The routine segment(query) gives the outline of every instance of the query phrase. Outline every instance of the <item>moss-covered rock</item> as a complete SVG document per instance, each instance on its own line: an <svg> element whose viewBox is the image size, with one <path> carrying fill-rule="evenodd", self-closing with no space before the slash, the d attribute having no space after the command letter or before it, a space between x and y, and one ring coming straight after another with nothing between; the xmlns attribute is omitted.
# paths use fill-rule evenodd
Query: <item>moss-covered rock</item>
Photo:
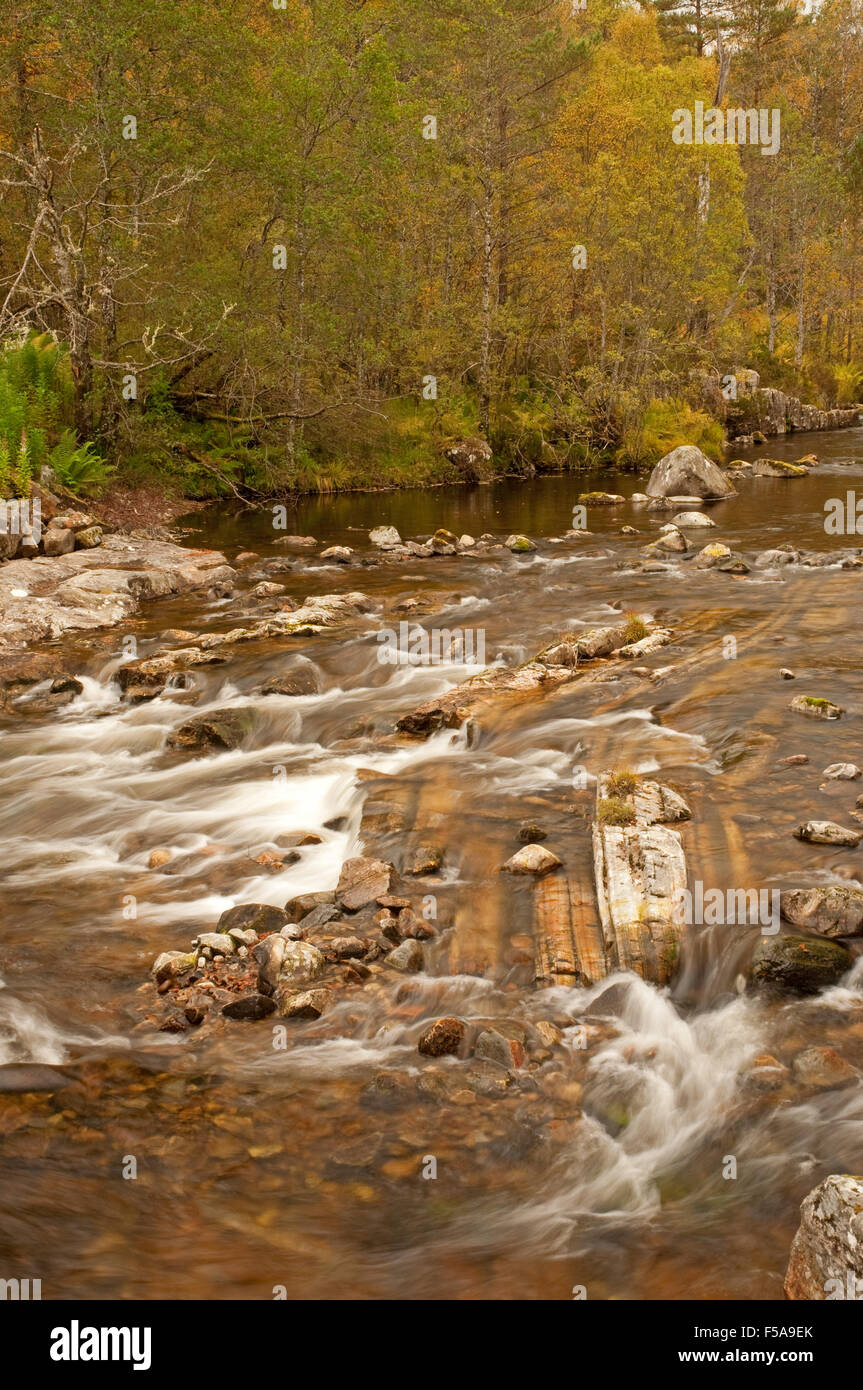
<svg viewBox="0 0 863 1390"><path fill-rule="evenodd" d="M800 995L812 995L835 983L852 967L853 955L845 946L835 941L802 935L784 934L761 938L752 957L749 973L749 982L752 987Z"/></svg>

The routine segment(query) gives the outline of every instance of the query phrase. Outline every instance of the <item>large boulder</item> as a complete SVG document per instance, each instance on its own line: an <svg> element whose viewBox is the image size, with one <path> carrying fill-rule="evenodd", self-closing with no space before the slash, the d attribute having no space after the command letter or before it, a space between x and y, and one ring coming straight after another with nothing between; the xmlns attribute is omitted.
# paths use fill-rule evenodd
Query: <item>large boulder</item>
<svg viewBox="0 0 863 1390"><path fill-rule="evenodd" d="M444 452L447 459L453 464L464 481L473 482L489 479L493 473L493 457L491 448L485 440L476 436L466 438L447 447Z"/></svg>
<svg viewBox="0 0 863 1390"><path fill-rule="evenodd" d="M687 445L678 447L663 457L655 467L646 488L648 497L666 497L684 495L705 499L735 496L735 490L717 465L707 458L697 446Z"/></svg>
<svg viewBox="0 0 863 1390"><path fill-rule="evenodd" d="M784 891L780 895L781 916L802 930L830 938L863 934L863 892L860 888L841 885L826 885L809 888Z"/></svg>
<svg viewBox="0 0 863 1390"><path fill-rule="evenodd" d="M806 1196L800 1208L801 1222L792 1244L784 1285L785 1296L790 1300L824 1301L828 1300L859 1299L863 1293L863 1178L849 1175L831 1175Z"/></svg>
<svg viewBox="0 0 863 1390"><path fill-rule="evenodd" d="M752 958L749 977L751 984L759 988L800 995L811 995L837 982L852 967L854 956L845 946L836 941L790 934L761 937Z"/></svg>

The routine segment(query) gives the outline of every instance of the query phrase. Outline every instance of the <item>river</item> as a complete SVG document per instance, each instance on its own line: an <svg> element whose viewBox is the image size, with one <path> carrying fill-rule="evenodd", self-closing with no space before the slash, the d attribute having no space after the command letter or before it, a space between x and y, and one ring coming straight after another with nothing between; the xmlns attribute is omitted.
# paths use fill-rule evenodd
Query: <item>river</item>
<svg viewBox="0 0 863 1390"><path fill-rule="evenodd" d="M573 789L573 772L624 766L672 781L692 805L688 867L706 886L771 888L844 881L861 870L861 851L798 843L791 831L805 817L848 821L860 784L823 779L828 763L863 760L859 737L861 572L832 566L724 574L681 565L666 573L640 573L631 564L667 517L637 504L590 510L591 538L562 543L579 491L597 487L630 495L644 480L607 473L485 486L304 500L288 516L288 530L370 554L368 529L386 522L411 538L444 526L458 534L524 532L539 543L536 554L343 567L297 556L279 580L293 598L360 589L378 606L351 630L236 648L229 663L195 672L195 688L129 707L112 680L129 632L145 656L166 630L221 631L261 611L242 575L237 597L153 602L127 627L67 643L85 690L52 718L5 717L0 725L3 861L0 1062L63 1063L76 1084L52 1092L0 1096L0 1273L42 1278L44 1298L273 1298L398 1299L570 1299L582 1287L590 1299L777 1299L802 1197L829 1173L861 1171L863 1087L759 1091L746 1082L753 1059L768 1052L786 1063L807 1044L827 1044L863 1068L863 969L813 1000L773 1001L738 989L754 928L695 928L669 991L630 978L615 1020L593 1014L579 1046L578 1025L606 986L536 988L530 883L498 873L525 820L538 823L566 867L588 864L592 792ZM441 926L420 976L378 975L317 1020L291 1022L288 1047L275 1049L270 1023L233 1023L168 1035L145 1025L153 957L186 944L236 902L274 903L335 886L342 861L364 849L363 806L380 801L376 854L418 835L444 848L443 870L421 887L440 903ZM488 660L523 661L564 631L606 621L622 609L654 615L682 635L650 664L668 668L656 682L632 674L509 706L474 739L446 729L421 742L395 735L398 716L472 673L473 667L381 665L376 632L409 595L436 600L425 625L481 628ZM695 536L726 542L747 558L784 541L830 553L855 544L824 533L824 501L863 486L863 429L774 441L743 456L820 457L808 478L741 480L737 497L708 508L717 529ZM554 1024L563 1042L510 1086L470 1088L453 1058L427 1065L415 1043L438 1015ZM260 720L250 746L190 760L165 755L165 737L194 711L253 704ZM189 543L285 558L267 512L236 513L226 505L186 519ZM319 694L262 697L255 689L298 659L315 664ZM320 837L279 872L264 871L249 856L298 831ZM829 697L848 711L838 724L802 719L787 708L794 693ZM698 659L708 641L734 637L736 657ZM153 871L147 856L167 846L177 862Z"/></svg>

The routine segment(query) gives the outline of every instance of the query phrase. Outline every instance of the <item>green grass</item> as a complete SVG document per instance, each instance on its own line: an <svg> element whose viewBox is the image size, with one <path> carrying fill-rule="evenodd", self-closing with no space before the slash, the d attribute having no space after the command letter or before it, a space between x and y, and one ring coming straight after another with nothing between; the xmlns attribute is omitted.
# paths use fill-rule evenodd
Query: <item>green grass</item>
<svg viewBox="0 0 863 1390"><path fill-rule="evenodd" d="M600 800L598 812L600 822L605 825L627 826L636 823L636 813L633 807L618 796L606 796Z"/></svg>

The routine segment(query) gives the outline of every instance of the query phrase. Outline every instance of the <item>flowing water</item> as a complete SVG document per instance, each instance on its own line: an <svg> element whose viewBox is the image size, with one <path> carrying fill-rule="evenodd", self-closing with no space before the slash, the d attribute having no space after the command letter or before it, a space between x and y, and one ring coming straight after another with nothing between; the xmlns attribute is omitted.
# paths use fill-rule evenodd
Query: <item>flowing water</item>
<svg viewBox="0 0 863 1390"><path fill-rule="evenodd" d="M245 579L232 599L183 598L148 605L128 627L67 644L85 690L51 718L5 717L1 725L3 862L0 1062L64 1063L68 1087L0 1098L0 1276L41 1277L44 1298L271 1298L280 1285L290 1298L569 1298L582 1285L590 1298L778 1298L801 1197L831 1172L861 1171L863 1088L757 1090L746 1079L759 1053L787 1063L806 1045L827 1044L863 1068L863 966L817 999L775 1002L738 989L757 930L744 927L693 927L671 991L626 976L613 1013L590 1005L609 985L537 987L532 884L499 873L524 821L538 822L569 873L587 875L592 788L573 788L574 768L656 771L685 793L694 814L685 834L690 875L710 887L775 888L859 877L862 851L800 844L791 833L802 818L848 820L859 784L823 779L828 763L863 760L859 744L861 572L837 566L756 570L741 578L683 565L664 575L633 570L638 550L668 517L635 504L590 512L591 538L561 544L578 492L594 486L630 494L641 480L605 475L300 502L287 529L370 554L368 528L390 522L405 536L522 531L540 543L529 557L444 558L346 568L296 556L280 580L293 598L362 589L377 606L359 622L320 636L235 646L229 664L196 670L194 687L129 707L113 682L124 636L134 633L141 656L164 645L164 630L223 631L261 613ZM438 903L440 928L418 977L385 972L342 994L320 1021L291 1021L287 1048L274 1048L271 1022L213 1024L175 1036L152 1028L150 966L157 952L187 945L235 902L272 902L335 886L343 860L364 850L394 859L406 845L434 842L446 850L442 872L417 884ZM516 664L560 635L635 609L675 628L675 642L647 663L667 670L655 681L616 665L606 680L499 707L473 735L446 730L420 742L395 735L396 718L472 673L470 665L381 665L376 635L402 599L433 599L424 626L483 629L487 659ZM824 501L863 486L863 429L773 442L764 452L791 460L813 449L822 463L801 481L742 480L738 497L708 509L718 529L695 536L726 541L747 557L784 541L838 555L856 540L824 534ZM431 1018L448 1014L520 1024L550 1020L564 1039L506 1084L468 1085L462 1061L422 1059L415 1042ZM254 704L261 718L247 747L191 759L165 754L165 736L194 712ZM188 543L283 557L267 513L212 512L191 518ZM256 687L302 660L315 664L321 694L261 697ZM281 872L267 872L250 857L296 831L320 836ZM787 708L794 693L824 695L848 710L839 724L800 719ZM168 866L148 868L151 850L171 849Z"/></svg>

